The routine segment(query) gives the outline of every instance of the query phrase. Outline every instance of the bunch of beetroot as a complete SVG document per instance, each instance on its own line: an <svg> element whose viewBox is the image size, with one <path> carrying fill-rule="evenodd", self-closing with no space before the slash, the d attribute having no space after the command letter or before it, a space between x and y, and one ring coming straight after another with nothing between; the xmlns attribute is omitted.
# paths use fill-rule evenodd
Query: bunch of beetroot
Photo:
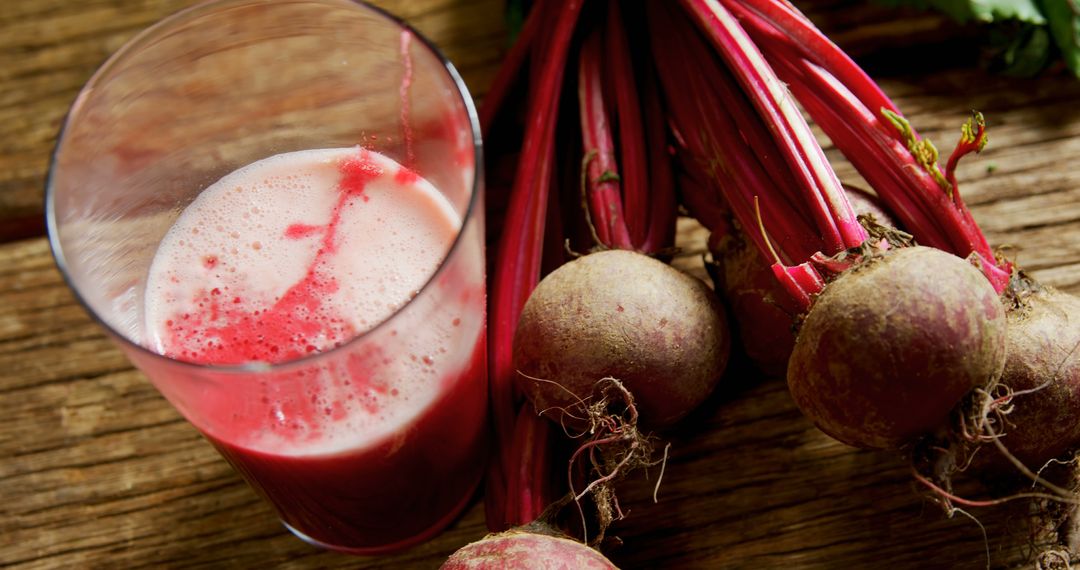
<svg viewBox="0 0 1080 570"><path fill-rule="evenodd" d="M550 537L555 527L575 527L578 538L599 545L607 525L623 515L612 486L636 468L652 466L655 441L642 430L671 426L707 398L724 372L730 344L724 309L710 288L661 261L671 254L677 210L668 128L652 57L644 38L644 13L633 3L570 0L537 2L485 100L481 118L489 159L487 179L494 263L490 290L489 367L491 406L496 439L485 490L487 520L491 530L515 529L466 548L451 560L450 568L487 559L493 567L515 567L522 548L558 567L587 567L595 552L580 542ZM566 512L581 514L581 522L566 522Z"/></svg>
<svg viewBox="0 0 1080 570"><path fill-rule="evenodd" d="M942 170L933 144L921 138L868 76L789 4L775 0L722 0L718 2L686 2L690 13L669 9L652 20L660 32L698 55L714 47L712 59L697 57L692 65L661 66L673 127L680 135L683 168L693 171L712 168L716 202L727 208L776 276L780 289L803 310L787 368L788 382L797 404L823 431L855 446L884 449L903 448L950 425L951 411L969 394L976 408L956 425L963 438L1002 442L1017 458L1036 468L1080 443L1076 421L1047 421L1071 417L1080 383L1080 320L1076 299L1037 284L992 250L960 196L954 172L959 158L986 145L984 120L976 113L963 128L961 139ZM792 104L796 99L856 167L896 219L921 246L913 246L904 234L864 217L856 228L851 225L853 209ZM679 89L683 81L701 82L702 90ZM701 109L713 109L702 128Z"/></svg>
<svg viewBox="0 0 1080 570"><path fill-rule="evenodd" d="M796 405L823 431L845 443L865 448L899 450L911 457L915 479L928 486L946 507L996 504L1001 500L971 501L950 494L950 478L966 468L994 484L1023 474L1045 490L1028 494L1076 505L1076 494L1041 477L1041 469L1080 445L1075 403L1080 395L1080 314L1077 299L1039 285L991 248L961 198L954 173L959 159L986 145L985 123L977 112L963 127L958 145L941 168L937 149L917 132L872 80L794 8L780 0L683 1L688 10L654 9L654 34L679 39L668 44L670 65L659 67L684 175L713 194L684 202L712 230L717 253L743 252L720 260L721 285L733 299L734 312L748 338L781 338L790 329L795 341L771 352L752 353L764 369L785 370ZM859 171L905 233L878 214L855 216L850 193L841 188L794 105L797 101ZM731 263L750 268L740 281ZM744 251L752 246L759 255L756 260Z"/></svg>
<svg viewBox="0 0 1080 570"><path fill-rule="evenodd" d="M1034 470L1080 445L1080 422L1074 419L1080 394L1080 301L1035 282L991 248L960 196L954 172L959 159L987 143L983 118L975 113L943 169L934 146L920 137L890 100L856 64L784 0L538 1L485 102L482 120L488 149L504 153L488 166L490 216L498 244L492 274L490 325L491 397L497 444L485 496L492 530L528 524L548 506L593 495L601 531L619 510L609 487L632 466L652 465L650 438L641 435L636 423L661 427L675 422L704 400L725 368L729 341L722 308L707 288L660 262L671 247L677 202L711 231L715 282L727 297L747 353L767 372L784 372L796 405L824 432L852 446L903 451L912 457L915 476L949 502L947 466L974 464L988 472L1026 474L1062 502L1076 502L1073 494L1035 475ZM872 187L875 197L841 184L801 114L805 109ZM469 547L478 552L513 552L537 541L559 550L566 545L515 531ZM555 439L562 432L579 436L570 445L568 477L557 477ZM591 556L570 540L565 557Z"/></svg>

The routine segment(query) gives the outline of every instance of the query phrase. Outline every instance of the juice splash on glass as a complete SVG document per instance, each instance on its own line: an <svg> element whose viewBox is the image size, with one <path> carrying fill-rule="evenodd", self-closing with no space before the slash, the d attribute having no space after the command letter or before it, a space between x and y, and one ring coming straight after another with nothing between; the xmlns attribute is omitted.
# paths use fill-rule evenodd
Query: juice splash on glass
<svg viewBox="0 0 1080 570"><path fill-rule="evenodd" d="M180 215L161 242L150 267L145 296L145 313L152 349L171 358L206 365L266 365L284 363L333 350L342 353L328 360L255 379L223 379L254 384L241 390L209 390L189 404L206 416L230 418L201 428L215 446L273 504L293 531L312 541L362 551L369 547L384 550L418 540L459 512L477 482L483 460L484 380L482 290L459 290L453 272L441 274L430 287L454 292L428 301L415 299L446 257L461 227L461 218L440 191L413 172L377 152L356 148L299 151L270 157L238 169L204 190ZM419 326L388 319L411 301L429 305ZM349 348L348 341L377 327L392 340Z"/></svg>

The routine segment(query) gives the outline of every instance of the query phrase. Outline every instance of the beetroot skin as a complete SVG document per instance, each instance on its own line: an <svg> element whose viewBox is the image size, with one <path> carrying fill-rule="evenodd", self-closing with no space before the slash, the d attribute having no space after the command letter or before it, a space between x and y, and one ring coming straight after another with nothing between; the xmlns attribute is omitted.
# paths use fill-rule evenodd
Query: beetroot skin
<svg viewBox="0 0 1080 570"><path fill-rule="evenodd" d="M732 235L711 239L709 247L719 271L714 272L715 285L727 301L734 320L738 327L740 344L746 354L760 371L771 377L784 376L795 341L794 320L801 311L779 285L769 264L739 230ZM876 197L855 187L845 186L845 193L857 215L871 214L877 224L893 227L898 227Z"/></svg>
<svg viewBox="0 0 1080 570"><path fill-rule="evenodd" d="M613 570L618 568L596 550L574 540L561 537L518 530L512 530L503 533L492 535L459 549L441 566L441 570Z"/></svg>
<svg viewBox="0 0 1080 570"><path fill-rule="evenodd" d="M738 327L740 344L746 354L760 371L771 377L783 376L795 341L794 326L795 316L800 313L799 308L781 288L769 265L752 245L746 241L735 237L728 237L721 240L719 244L710 247L719 271L715 272L717 289L722 291Z"/></svg>
<svg viewBox="0 0 1080 570"><path fill-rule="evenodd" d="M815 301L799 332L788 368L788 384L796 404L824 432L841 441L861 448L895 449L944 425L953 407L973 388L995 382L1003 370L1006 347L1006 316L998 296L984 276L968 262L950 254L926 247L902 248L867 261L838 276Z"/></svg>
<svg viewBox="0 0 1080 570"><path fill-rule="evenodd" d="M1080 422L1076 418L1080 405L1080 298L1046 287L1025 298L1024 306L1009 313L1008 348L1006 363L1000 382L1017 394L1011 402L1012 411L1006 415L1002 441L1010 452L1032 469L1037 469L1050 460L1080 446ZM1038 388L1047 385L1031 393L1018 393Z"/></svg>
<svg viewBox="0 0 1080 570"><path fill-rule="evenodd" d="M564 420L557 410L580 410L580 401L591 397L598 382L607 376L620 380L635 399L642 423L655 427L670 425L707 399L725 369L731 343L723 309L717 297L704 283L648 256L618 249L590 254L562 266L543 279L525 305L514 337L513 356L519 383L538 411L546 411L553 420Z"/></svg>
<svg viewBox="0 0 1080 570"><path fill-rule="evenodd" d="M880 225L896 228L899 227L894 218L888 213L878 197L867 192L857 187L845 184L844 187L845 193L856 215L868 215L873 216L875 222Z"/></svg>

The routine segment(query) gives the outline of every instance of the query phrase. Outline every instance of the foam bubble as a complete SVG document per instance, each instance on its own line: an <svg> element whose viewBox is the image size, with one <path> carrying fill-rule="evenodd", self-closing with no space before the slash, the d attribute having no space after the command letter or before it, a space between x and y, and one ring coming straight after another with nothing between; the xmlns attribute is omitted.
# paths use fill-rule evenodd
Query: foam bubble
<svg viewBox="0 0 1080 570"><path fill-rule="evenodd" d="M183 212L164 240L153 263L147 287L147 316L157 350L165 352L168 329L189 321L208 290L230 291L218 302L248 314L254 323L304 275L322 244L322 232L298 239L287 238L285 230L291 223L325 228L338 202L339 162L356 154L357 149L327 149L284 154L247 165L207 189ZM272 388L263 384L259 433L217 434L237 443L290 454L327 453L370 444L394 433L431 404L441 388L431 377L447 377L467 364L468 350L480 338L481 320L466 327L458 316L463 309L442 298L439 306L417 312L424 318L383 334L390 354L370 361L375 367L358 376L334 363L297 371L297 380L311 383L318 397L292 402L269 395ZM414 297L446 254L461 221L444 197L422 178L405 185L386 174L367 183L362 192L370 201L350 200L343 206L334 244L336 251L318 269L337 279L339 286L312 315L298 309L296 318L314 317L326 325L322 334L292 334L292 342L309 352L326 350L343 342L346 335L372 327ZM185 346L188 353L213 350L234 339L203 335ZM397 173L397 165L382 155L367 153L387 173ZM201 257L212 253L217 258L211 273L201 264ZM456 347L452 355L447 354L446 346ZM478 304L464 310L483 310ZM185 324L182 333L195 330Z"/></svg>

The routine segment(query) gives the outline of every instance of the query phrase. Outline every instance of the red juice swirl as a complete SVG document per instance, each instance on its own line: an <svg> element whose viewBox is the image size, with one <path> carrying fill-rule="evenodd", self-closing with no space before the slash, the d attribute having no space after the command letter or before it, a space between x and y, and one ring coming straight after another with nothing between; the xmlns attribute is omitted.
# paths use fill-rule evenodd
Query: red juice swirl
<svg viewBox="0 0 1080 570"><path fill-rule="evenodd" d="M279 363L337 346L386 316L420 287L438 264L459 224L448 204L438 204L438 193L421 191L418 177L379 154L359 150L307 151L272 157L233 173L209 189L185 211L163 243L151 273L151 320L158 324L160 309L168 311L163 327L154 326L159 350L168 356L205 364ZM379 239L366 239L367 251L375 253L375 246L414 248L427 254L425 259L411 259L397 267L409 273L399 278L371 277L364 268L339 257L339 228L345 221L365 218L366 228ZM356 282L369 281L378 288L380 298L391 300L384 306L359 307L337 300L340 278ZM426 198L428 213L441 211L443 219L420 220L404 218L398 210L415 207ZM285 247L284 240L306 240L305 248L317 247L305 267L299 263L297 248ZM367 187L389 173L395 186L378 185L381 201L371 206ZM428 231L406 236L412 244L389 239L411 223L426 226ZM330 205L323 224L294 221L277 232L289 213L304 220L317 216ZM288 281L275 279L274 273L304 267L301 277L281 291ZM364 244L351 244L351 259L364 259ZM193 254L203 261L194 267L187 265ZM387 281L403 285L389 291ZM417 200L401 200L411 192ZM327 179L336 175L336 185Z"/></svg>

